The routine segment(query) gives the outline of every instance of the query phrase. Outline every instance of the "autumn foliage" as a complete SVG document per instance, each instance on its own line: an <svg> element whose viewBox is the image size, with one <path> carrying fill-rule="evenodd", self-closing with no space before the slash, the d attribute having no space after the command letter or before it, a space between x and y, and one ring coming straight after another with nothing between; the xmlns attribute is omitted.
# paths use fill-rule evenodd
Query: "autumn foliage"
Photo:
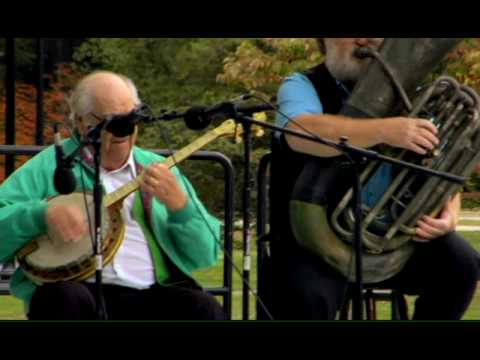
<svg viewBox="0 0 480 360"><path fill-rule="evenodd" d="M57 122L66 125L67 123L68 109L67 96L81 75L78 71L75 71L70 65L60 64L54 74L45 75L44 80L50 84L44 91L43 109L45 125L43 133L44 137L44 144L50 144L53 142L53 123ZM36 145L37 112L37 88L33 85L20 81L16 81L15 106L15 143L18 145ZM0 143L5 145L5 117L6 103L5 90L0 100ZM5 156L0 156L0 180L3 180L5 175L4 168ZM24 157L18 157L16 160L16 168L28 159ZM69 131L66 126L61 126L62 136L69 136Z"/></svg>
<svg viewBox="0 0 480 360"><path fill-rule="evenodd" d="M453 51L447 56L445 63L446 63L445 72L454 77L461 83L471 87L479 93L480 91L480 38L471 38L473 39L468 39L463 42Z"/></svg>
<svg viewBox="0 0 480 360"><path fill-rule="evenodd" d="M266 39L246 40L239 45L234 53L224 59L224 67L223 72L217 76L217 81L231 85L238 85L248 90L253 90L258 91L267 95L274 95L277 89L284 77L295 71L301 71L321 62L322 56L318 50L316 42L313 38L264 38Z"/></svg>
<svg viewBox="0 0 480 360"><path fill-rule="evenodd" d="M217 81L230 85L240 85L245 89L263 92L271 96L275 94L283 78L296 71L302 71L321 62L323 58L318 49L315 39L311 38L264 38L266 39L245 40L239 45L234 53L224 59L224 65L223 72L217 76ZM470 38L463 41L457 48L447 55L445 59L434 76L444 73L454 77L460 82L471 87L480 93L480 38Z"/></svg>

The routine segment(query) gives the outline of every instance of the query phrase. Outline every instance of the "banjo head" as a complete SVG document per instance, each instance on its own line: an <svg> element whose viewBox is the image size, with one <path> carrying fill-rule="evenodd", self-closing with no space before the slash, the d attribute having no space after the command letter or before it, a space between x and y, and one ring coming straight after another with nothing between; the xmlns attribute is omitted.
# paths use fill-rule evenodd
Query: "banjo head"
<svg viewBox="0 0 480 360"><path fill-rule="evenodd" d="M61 237L55 226L48 226L48 232L32 241L17 254L17 261L27 276L37 283L41 283L74 280L83 280L93 275L95 271L95 260L93 256L93 239L90 234L94 235L94 209L93 196L88 192L84 198L84 193L78 192L67 195L56 196L48 200L49 204L71 204L79 207L90 224L90 233L75 242L67 241ZM114 204L108 208L102 207L102 253L105 266L109 263L122 243L125 231L125 225L121 213L121 206Z"/></svg>

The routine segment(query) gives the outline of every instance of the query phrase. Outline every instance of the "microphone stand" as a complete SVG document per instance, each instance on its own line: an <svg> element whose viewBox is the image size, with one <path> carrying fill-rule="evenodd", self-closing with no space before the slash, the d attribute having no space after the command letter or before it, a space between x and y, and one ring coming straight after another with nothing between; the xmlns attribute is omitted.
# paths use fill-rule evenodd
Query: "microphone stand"
<svg viewBox="0 0 480 360"><path fill-rule="evenodd" d="M252 142L251 131L251 123L245 121L241 121L242 117L239 117L243 127L244 153L244 184L242 192L243 216L243 238L244 242L243 277L244 284L249 284L250 280L251 260L251 241L252 237L251 214L251 192L254 181L251 175L250 167L251 163ZM249 320L249 305L250 294L244 285L244 290L242 294L242 320Z"/></svg>
<svg viewBox="0 0 480 360"><path fill-rule="evenodd" d="M93 191L94 205L94 230L95 228L93 247L93 251L95 262L95 276L96 292L95 292L97 320L108 320L103 294L102 283L103 260L102 249L102 234L101 230L102 224L102 208L103 190L100 179L101 147L101 131L104 127L106 123L100 123L88 132L86 139L81 141L79 147L71 154L64 159L64 164L70 165L75 161L77 161L76 157L79 151L85 146L92 145L94 149L93 155L94 161L94 187Z"/></svg>
<svg viewBox="0 0 480 360"><path fill-rule="evenodd" d="M95 273L97 316L99 320L107 320L107 315L104 301L102 283L103 260L102 249L102 208L103 190L100 179L101 147L101 131L105 125L104 123L100 123L88 133L87 137L88 139L87 144L89 143L93 146L94 170L94 186L93 193L94 201L95 237L93 250L95 261Z"/></svg>
<svg viewBox="0 0 480 360"><path fill-rule="evenodd" d="M243 277L245 281L243 288L243 320L248 319L249 299L248 288L244 285L249 283L251 238L250 223L250 207L251 185L254 181L250 178L251 148L251 125L257 125L272 130L292 135L334 148L347 155L351 160L355 175L353 190L355 225L354 232L355 274L355 284L353 300L353 312L352 316L354 320L363 320L363 289L362 266L362 223L361 200L362 187L358 170L358 163L353 159L366 159L385 162L407 168L425 175L435 176L451 182L465 184L466 178L435 170L382 155L374 151L350 145L347 137L342 137L338 143L317 136L313 136L293 130L280 127L256 120L237 111L233 103L230 116L236 121L242 124L244 129L245 156L244 167L244 179L245 183L243 193L244 229L243 233L244 245L244 268Z"/></svg>
<svg viewBox="0 0 480 360"><path fill-rule="evenodd" d="M313 136L293 130L280 127L256 120L244 114L275 109L273 106L264 106L255 111L251 108L244 110L240 109L232 102L222 103L222 113L225 118L232 118L243 126L244 152L244 186L242 194L244 256L243 269L243 286L242 297L243 301L242 316L243 320L249 320L249 288L251 261L251 190L254 181L250 172L252 147L251 126L255 125L272 130L281 132L334 148L347 156L353 169L355 180L353 186L354 212L355 223L353 240L355 259L355 284L353 300L353 319L358 320L363 320L363 288L362 265L362 223L361 200L362 189L358 167L358 160L366 159L385 162L413 170L424 175L435 176L451 182L465 184L466 178L435 170L382 155L374 151L350 145L347 137L342 137L338 143L318 136ZM161 120L168 121L186 116L186 113L173 112L150 120Z"/></svg>

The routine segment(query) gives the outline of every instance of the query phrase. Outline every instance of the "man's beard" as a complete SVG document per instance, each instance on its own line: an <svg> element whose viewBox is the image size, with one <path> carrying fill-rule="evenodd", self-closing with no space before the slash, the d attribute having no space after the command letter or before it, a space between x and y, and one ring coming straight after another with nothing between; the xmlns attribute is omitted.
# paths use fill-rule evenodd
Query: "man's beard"
<svg viewBox="0 0 480 360"><path fill-rule="evenodd" d="M354 58L352 53L341 53L336 45L326 42L326 57L325 62L326 66L332 75L338 80L347 83L355 84L368 66L369 59L357 60Z"/></svg>

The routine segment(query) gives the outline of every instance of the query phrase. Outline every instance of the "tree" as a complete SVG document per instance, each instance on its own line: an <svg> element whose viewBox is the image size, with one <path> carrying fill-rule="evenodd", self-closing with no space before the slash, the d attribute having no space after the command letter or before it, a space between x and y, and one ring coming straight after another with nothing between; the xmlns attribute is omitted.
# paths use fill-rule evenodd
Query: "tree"
<svg viewBox="0 0 480 360"><path fill-rule="evenodd" d="M67 119L69 111L66 99L69 93L82 74L74 70L69 66L65 64L60 64L52 75L46 75L50 81L50 88L44 92L44 98L43 109L46 121L44 132L45 140L45 144L53 143L53 123L59 123L64 125L61 130L62 135L65 137L71 134L67 126ZM35 139L37 120L37 112L36 107L37 91L36 87L21 80L17 80L15 90L16 118L15 122L16 134L16 144L23 145L30 145L35 144ZM5 94L2 94L0 101L0 143L5 143L5 109L6 101ZM4 155L0 161L0 179L4 179ZM27 157L16 157L16 167L18 167L28 159Z"/></svg>
<svg viewBox="0 0 480 360"><path fill-rule="evenodd" d="M193 105L210 105L239 95L240 88L217 82L216 78L223 68L223 60L235 49L242 39L193 39L185 38L171 39L167 38L155 39L147 38L125 39L98 39L89 39L79 47L74 55L75 67L84 71L99 69L111 70L128 76L136 83L141 99L150 106L154 113L158 114L163 110L175 110L181 112ZM143 126L140 131L139 145L149 148L172 148L177 149L190 143L210 128L202 132L188 131L182 121ZM210 208L217 210L217 214L223 210L222 191L211 192L212 186L220 186L221 168L212 164L184 163L181 167L189 176L200 191ZM220 151L233 159L236 164L236 158L242 154L241 146L235 145L226 140L218 140L203 149L206 150Z"/></svg>
<svg viewBox="0 0 480 360"><path fill-rule="evenodd" d="M255 90L268 97L274 96L283 78L292 72L306 69L320 62L322 58L317 49L314 39L255 39L251 40L244 40L233 54L225 59L224 72L218 76L219 81L232 85L239 86L246 90ZM480 91L480 38L469 38L464 41L450 53L446 57L424 81L430 82L441 74L449 75L455 78L460 82L471 87L478 92ZM468 183L468 191L480 191L480 181L478 181L478 175L474 174Z"/></svg>
<svg viewBox="0 0 480 360"><path fill-rule="evenodd" d="M244 40L237 48L235 53L225 58L223 72L218 75L217 79L222 82L231 86L240 86L246 91L257 91L270 97L275 95L279 85L286 76L296 71L302 71L321 62L323 56L319 52L315 39L309 38L267 38L265 39L254 39Z"/></svg>

